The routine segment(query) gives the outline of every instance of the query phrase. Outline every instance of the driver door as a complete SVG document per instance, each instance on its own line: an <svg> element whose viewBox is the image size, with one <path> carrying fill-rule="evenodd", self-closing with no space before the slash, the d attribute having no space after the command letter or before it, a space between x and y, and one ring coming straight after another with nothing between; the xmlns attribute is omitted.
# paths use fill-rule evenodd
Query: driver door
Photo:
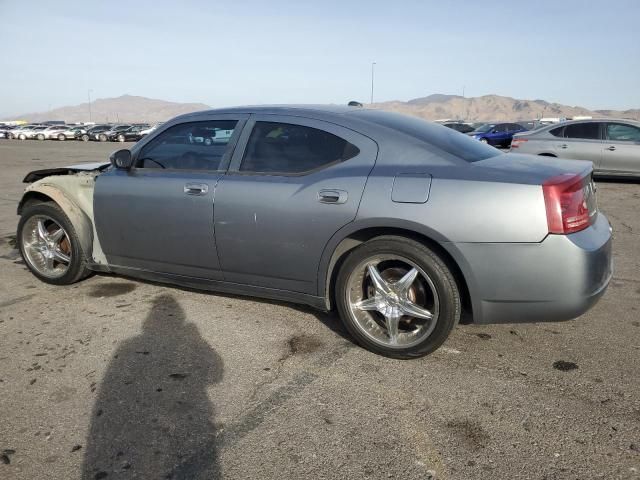
<svg viewBox="0 0 640 480"><path fill-rule="evenodd" d="M133 151L133 166L130 170L112 169L97 177L94 193L94 214L97 233L109 266L217 280L222 279L213 230L214 189L228 166L231 153L247 115L216 115L201 121L193 121L174 124L162 130Z"/></svg>

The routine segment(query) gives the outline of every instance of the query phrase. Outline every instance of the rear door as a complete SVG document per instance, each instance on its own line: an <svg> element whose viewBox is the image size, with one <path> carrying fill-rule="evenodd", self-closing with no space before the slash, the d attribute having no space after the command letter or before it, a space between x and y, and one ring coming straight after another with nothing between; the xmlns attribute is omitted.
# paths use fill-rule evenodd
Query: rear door
<svg viewBox="0 0 640 480"><path fill-rule="evenodd" d="M592 162L594 166L594 170L599 170L602 157L602 124L599 122L586 122L566 125L563 132L564 138L558 138L556 144L556 151L559 157L568 159L587 160Z"/></svg>
<svg viewBox="0 0 640 480"><path fill-rule="evenodd" d="M213 224L215 187L227 167L234 146L247 115L214 115L205 120L179 123L169 127L140 147L134 155L134 167L128 171L113 169L97 177L94 195L94 217L99 240L110 265L133 269L218 280L222 279L215 241ZM218 131L232 134L218 138Z"/></svg>
<svg viewBox="0 0 640 480"><path fill-rule="evenodd" d="M605 140L603 144L601 172L640 174L640 129L636 126L619 122L607 122L605 132Z"/></svg>
<svg viewBox="0 0 640 480"><path fill-rule="evenodd" d="M228 174L221 179L216 190L215 234L225 280L232 282L317 295L318 267L323 250L334 233L355 218L367 178L376 161L377 145L373 140L346 128L322 121L292 116L262 114L252 116L239 141Z"/></svg>

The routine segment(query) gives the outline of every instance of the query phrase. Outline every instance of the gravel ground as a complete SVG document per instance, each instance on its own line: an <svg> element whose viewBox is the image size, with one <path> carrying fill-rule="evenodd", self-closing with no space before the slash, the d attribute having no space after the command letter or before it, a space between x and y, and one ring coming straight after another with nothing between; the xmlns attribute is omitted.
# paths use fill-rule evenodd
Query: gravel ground
<svg viewBox="0 0 640 480"><path fill-rule="evenodd" d="M99 274L68 288L42 284L27 271L14 248L15 209L23 187L21 180L28 170L104 159L118 144L0 140L0 401L0 479L105 479L260 478L545 479L640 478L640 184L598 182L599 203L614 227L616 272L608 292L592 311L577 320L561 323L457 327L443 348L427 358L411 361L386 360L353 345L336 316L289 304L191 291Z"/></svg>

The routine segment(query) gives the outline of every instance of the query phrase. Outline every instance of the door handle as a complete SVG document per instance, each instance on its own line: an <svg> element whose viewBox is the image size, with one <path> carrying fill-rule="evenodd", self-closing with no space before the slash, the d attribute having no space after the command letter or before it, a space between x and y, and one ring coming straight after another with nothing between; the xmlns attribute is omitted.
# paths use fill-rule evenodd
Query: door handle
<svg viewBox="0 0 640 480"><path fill-rule="evenodd" d="M331 189L323 189L318 192L318 200L320 203L335 204L345 204L348 198L348 194L345 190Z"/></svg>
<svg viewBox="0 0 640 480"><path fill-rule="evenodd" d="M612 145L613 146L609 146L609 147L605 149L611 151L615 151L616 149L616 147Z"/></svg>
<svg viewBox="0 0 640 480"><path fill-rule="evenodd" d="M184 187L184 193L188 195L204 195L208 193L208 184L191 183L187 183Z"/></svg>
<svg viewBox="0 0 640 480"><path fill-rule="evenodd" d="M562 149L564 149L568 148L568 145L567 144L562 144L558 146Z"/></svg>

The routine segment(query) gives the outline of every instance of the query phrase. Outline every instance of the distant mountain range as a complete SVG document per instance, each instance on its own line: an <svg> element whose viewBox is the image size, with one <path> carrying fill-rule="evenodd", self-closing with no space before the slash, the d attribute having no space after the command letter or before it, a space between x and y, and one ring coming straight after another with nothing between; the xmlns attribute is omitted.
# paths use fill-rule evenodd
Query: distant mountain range
<svg viewBox="0 0 640 480"><path fill-rule="evenodd" d="M201 103L180 103L148 98L139 96L124 95L116 98L97 99L91 102L91 120L96 123L107 122L151 122L164 121L178 115L195 111L210 109L211 107ZM63 120L68 123L89 122L89 103L84 103L79 105L63 107L44 112L23 114L10 118L14 120L20 119L35 122L54 120Z"/></svg>
<svg viewBox="0 0 640 480"><path fill-rule="evenodd" d="M392 101L377 103L372 106L382 109L417 116L428 120L449 119L459 119L479 121L506 121L529 120L545 117L572 117L576 116L609 117L640 119L640 109L632 109L623 111L607 110L592 110L577 106L570 106L538 100L522 100L496 95L487 95L479 97L464 97L456 95L435 94L406 101ZM196 111L210 109L208 105L201 103L180 103L148 98L139 96L124 95L116 98L98 99L91 103L91 120L95 122L151 122L164 121L181 114ZM21 119L33 122L52 120L63 120L68 123L85 122L89 121L89 106L87 102L79 105L58 108L47 112L31 113L15 116L11 120Z"/></svg>
<svg viewBox="0 0 640 480"><path fill-rule="evenodd" d="M560 117L564 118L579 116L628 118L633 119L640 119L640 109L632 109L623 111L607 110L591 110L578 106L570 106L539 100L522 100L496 95L488 95L477 97L464 97L456 95L433 94L428 96L410 100L406 102L396 101L377 103L372 106L379 108L417 116L428 120L449 119L459 119L479 121L493 121L502 120L506 121L531 120L546 117Z"/></svg>

